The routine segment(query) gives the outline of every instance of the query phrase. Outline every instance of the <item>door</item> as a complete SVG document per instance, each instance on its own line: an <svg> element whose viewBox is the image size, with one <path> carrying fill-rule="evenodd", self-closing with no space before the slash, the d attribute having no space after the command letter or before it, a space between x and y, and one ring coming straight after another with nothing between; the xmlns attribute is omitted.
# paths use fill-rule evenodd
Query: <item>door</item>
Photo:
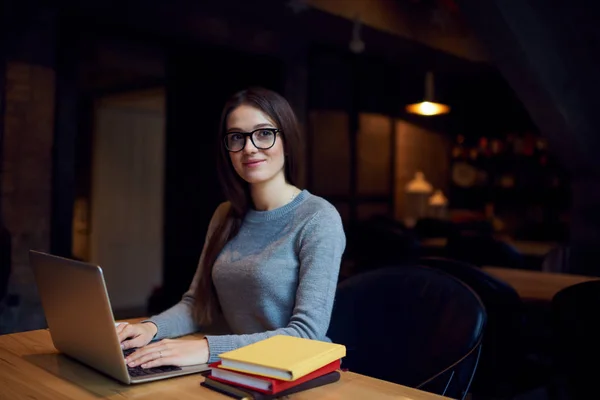
<svg viewBox="0 0 600 400"><path fill-rule="evenodd" d="M104 98L96 103L93 152L90 254L91 261L100 265L103 269L113 310L145 313L147 302L153 288L161 284L163 255L163 193L165 125L164 91L154 91L130 93Z"/></svg>

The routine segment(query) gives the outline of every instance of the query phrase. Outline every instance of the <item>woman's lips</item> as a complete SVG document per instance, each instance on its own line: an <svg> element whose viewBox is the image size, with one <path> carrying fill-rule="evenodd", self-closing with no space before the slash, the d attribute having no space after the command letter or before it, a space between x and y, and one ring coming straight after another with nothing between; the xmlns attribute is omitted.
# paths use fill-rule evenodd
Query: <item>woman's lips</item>
<svg viewBox="0 0 600 400"><path fill-rule="evenodd" d="M256 167L260 165L266 161L264 160L256 160L254 161L244 162L243 164L245 167L252 168Z"/></svg>

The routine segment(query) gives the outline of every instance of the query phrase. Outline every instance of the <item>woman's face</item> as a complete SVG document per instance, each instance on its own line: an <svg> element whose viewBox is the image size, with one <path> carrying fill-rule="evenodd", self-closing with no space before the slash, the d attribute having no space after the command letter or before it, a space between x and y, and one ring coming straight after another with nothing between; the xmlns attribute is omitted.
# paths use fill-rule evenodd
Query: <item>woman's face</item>
<svg viewBox="0 0 600 400"><path fill-rule="evenodd" d="M284 176L284 147L280 134L269 130L278 128L272 120L259 109L246 105L241 105L234 109L229 115L226 122L226 128L229 139L230 147L243 143L245 133L255 132L253 137L255 144L250 140L250 136L245 137L245 144L242 150L235 152L229 152L232 165L241 178L250 184L264 183ZM266 150L255 147L269 147L273 142L275 138L275 144Z"/></svg>

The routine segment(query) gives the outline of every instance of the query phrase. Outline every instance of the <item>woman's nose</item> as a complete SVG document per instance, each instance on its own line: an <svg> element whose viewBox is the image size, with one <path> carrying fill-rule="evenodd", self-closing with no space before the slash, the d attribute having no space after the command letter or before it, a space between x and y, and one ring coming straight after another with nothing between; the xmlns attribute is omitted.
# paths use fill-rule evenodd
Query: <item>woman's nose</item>
<svg viewBox="0 0 600 400"><path fill-rule="evenodd" d="M258 150L254 145L252 141L248 136L242 152L251 154L257 152Z"/></svg>

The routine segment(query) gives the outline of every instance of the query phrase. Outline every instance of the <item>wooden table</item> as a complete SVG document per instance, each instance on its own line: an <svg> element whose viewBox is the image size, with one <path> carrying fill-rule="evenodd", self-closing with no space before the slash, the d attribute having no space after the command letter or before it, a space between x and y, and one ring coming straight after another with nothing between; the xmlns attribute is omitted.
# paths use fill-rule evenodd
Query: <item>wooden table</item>
<svg viewBox="0 0 600 400"><path fill-rule="evenodd" d="M231 398L200 386L204 378L197 374L129 386L122 384L57 352L52 344L49 332L44 329L20 333L0 336L0 399L14 400L25 399L75 399L79 400L94 399L122 399L126 398L145 399L184 400L189 399L226 400ZM424 400L447 399L444 397L350 372L343 372L339 382L289 396L292 400L315 399L401 399Z"/></svg>
<svg viewBox="0 0 600 400"><path fill-rule="evenodd" d="M550 302L556 293L565 288L572 285L583 282L600 279L600 277L594 277L568 274L516 269L488 266L484 266L483 270L488 273L512 286L517 292L523 300Z"/></svg>
<svg viewBox="0 0 600 400"><path fill-rule="evenodd" d="M556 244L552 242L525 241L521 240L509 240L505 238L500 238L515 248L520 253L525 256L542 257L546 255ZM432 238L424 239L420 242L424 247L443 248L447 245L447 238L441 238Z"/></svg>

